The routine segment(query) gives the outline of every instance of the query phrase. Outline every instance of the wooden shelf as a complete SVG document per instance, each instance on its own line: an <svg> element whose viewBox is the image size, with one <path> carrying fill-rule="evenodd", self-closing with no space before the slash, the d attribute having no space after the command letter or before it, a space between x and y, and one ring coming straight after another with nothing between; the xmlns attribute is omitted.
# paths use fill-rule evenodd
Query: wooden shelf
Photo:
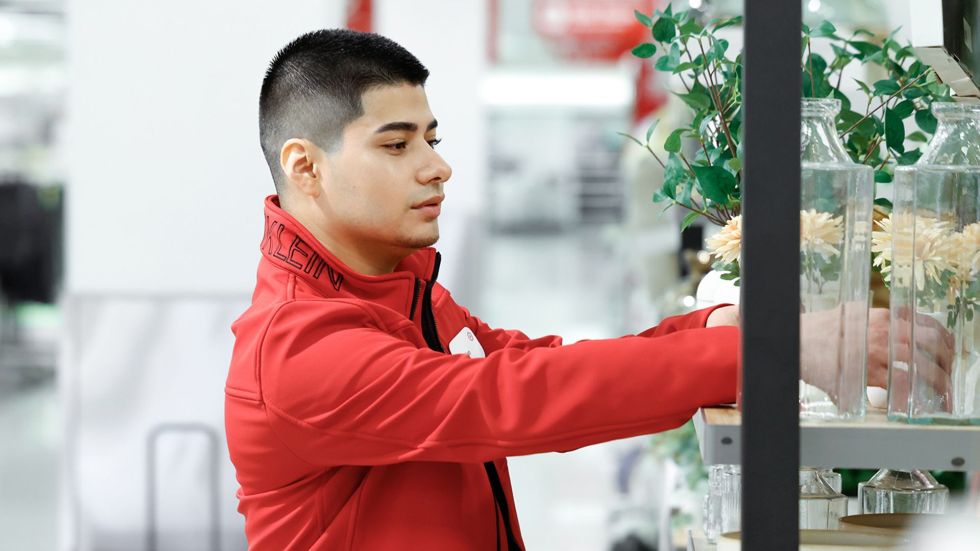
<svg viewBox="0 0 980 551"><path fill-rule="evenodd" d="M919 469L968 471L980 469L980 426L916 425L888 421L883 410L870 410L864 420L849 422L827 422L803 421L800 426L801 464L814 467ZM739 464L741 460L741 414L733 407L714 407L700 409L694 418L704 465L725 464Z"/></svg>

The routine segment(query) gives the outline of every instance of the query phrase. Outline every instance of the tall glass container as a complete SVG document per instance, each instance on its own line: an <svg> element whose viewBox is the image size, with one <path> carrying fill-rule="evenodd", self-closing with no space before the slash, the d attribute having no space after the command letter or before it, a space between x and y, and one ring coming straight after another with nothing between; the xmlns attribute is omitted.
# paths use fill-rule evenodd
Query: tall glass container
<svg viewBox="0 0 980 551"><path fill-rule="evenodd" d="M854 163L843 148L836 131L835 118L840 109L840 101L832 99L803 99L802 104L801 137L801 240L800 244L801 322L801 342L810 343L801 359L800 414L802 418L821 419L856 418L864 415L865 401L868 305L873 197L873 171L870 167Z"/></svg>
<svg viewBox="0 0 980 551"><path fill-rule="evenodd" d="M859 490L859 501L862 514L878 513L943 513L948 499L948 489L937 481L929 472L920 470L908 471L881 469L866 483L862 484Z"/></svg>
<svg viewBox="0 0 980 551"><path fill-rule="evenodd" d="M889 418L917 423L980 423L980 355L977 350L980 334L980 317L976 316L980 300L980 104L936 103L932 107L939 126L924 154L915 165L896 169L893 213L876 230L876 251L880 252L879 262L891 286L891 328L889 386Z"/></svg>

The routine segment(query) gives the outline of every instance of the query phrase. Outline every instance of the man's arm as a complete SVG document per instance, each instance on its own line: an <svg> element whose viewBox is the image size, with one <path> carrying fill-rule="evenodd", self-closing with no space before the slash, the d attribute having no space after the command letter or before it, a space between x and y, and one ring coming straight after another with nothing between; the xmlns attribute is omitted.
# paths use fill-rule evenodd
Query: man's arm
<svg viewBox="0 0 980 551"><path fill-rule="evenodd" d="M685 314L666 318L657 325L633 336L646 337L657 337L683 330L725 326L739 326L739 311L737 306L725 305L718 305ZM463 310L466 317L466 322L488 353L503 348L515 348L525 350L541 347L555 347L564 345L561 337L551 335L532 339L520 331L493 328L461 306L453 305Z"/></svg>
<svg viewBox="0 0 980 551"><path fill-rule="evenodd" d="M322 465L370 465L409 461L480 462L500 457L570 449L619 438L667 430L686 422L701 405L731 402L734 398L739 340L737 328L728 327L676 332L656 338L629 337L590 341L555 347L506 347L481 358L443 354L416 346L398 335L415 329L410 325L382 330L371 326L372 318L355 310L325 317L321 310L298 303L284 307L264 338L259 369L262 393L270 421L283 442L307 462Z"/></svg>

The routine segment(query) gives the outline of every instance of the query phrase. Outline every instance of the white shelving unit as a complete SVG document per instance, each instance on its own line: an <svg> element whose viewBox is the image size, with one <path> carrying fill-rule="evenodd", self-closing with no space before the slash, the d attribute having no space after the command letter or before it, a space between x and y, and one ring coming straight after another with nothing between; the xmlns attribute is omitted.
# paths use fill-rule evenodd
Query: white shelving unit
<svg viewBox="0 0 980 551"><path fill-rule="evenodd" d="M980 426L930 425L914 425L889 421L882 410L870 410L865 419L852 422L821 422L805 421L800 423L800 464L816 467L917 469L969 471L980 470ZM694 418L704 464L739 464L741 460L741 415L734 407L714 407L700 409Z"/></svg>

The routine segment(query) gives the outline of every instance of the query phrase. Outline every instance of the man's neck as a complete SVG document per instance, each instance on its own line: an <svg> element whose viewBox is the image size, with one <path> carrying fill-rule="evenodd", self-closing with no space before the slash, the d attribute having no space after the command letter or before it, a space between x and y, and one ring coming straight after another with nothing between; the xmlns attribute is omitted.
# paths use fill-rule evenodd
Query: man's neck
<svg viewBox="0 0 980 551"><path fill-rule="evenodd" d="M392 273L400 262L412 252L410 251L402 253L372 251L370 247L362 245L351 245L354 239L344 239L340 236L334 236L323 230L320 226L303 213L296 210L281 207L309 231L321 244L325 248L347 266L356 272L366 275L380 275Z"/></svg>

